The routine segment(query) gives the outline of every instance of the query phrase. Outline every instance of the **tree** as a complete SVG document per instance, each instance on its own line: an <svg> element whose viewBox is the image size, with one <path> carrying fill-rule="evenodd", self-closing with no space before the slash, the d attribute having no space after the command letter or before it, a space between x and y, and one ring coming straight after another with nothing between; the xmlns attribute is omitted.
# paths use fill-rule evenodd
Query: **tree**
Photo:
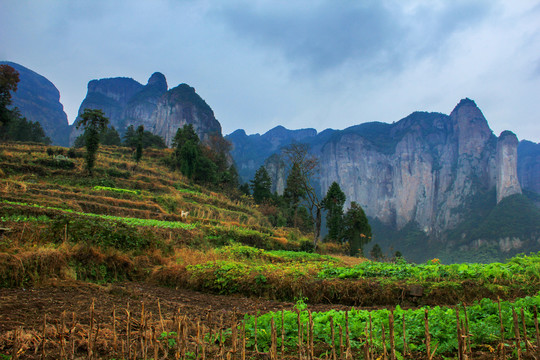
<svg viewBox="0 0 540 360"><path fill-rule="evenodd" d="M134 149L136 146L137 139L136 138L136 133L133 125L129 125L131 126L128 126L124 134L123 139L123 145L130 148Z"/></svg>
<svg viewBox="0 0 540 360"><path fill-rule="evenodd" d="M0 128L7 124L13 116L13 110L7 109L12 103L11 92L16 92L19 81L19 73L12 67L8 65L0 65Z"/></svg>
<svg viewBox="0 0 540 360"><path fill-rule="evenodd" d="M298 222L298 208L301 200L306 194L302 179L302 175L299 164L293 164L290 172L287 178L286 185L283 195L284 199L289 207L291 208L293 221L292 222L293 227L297 228Z"/></svg>
<svg viewBox="0 0 540 360"><path fill-rule="evenodd" d="M83 113L79 116L81 118L76 127L78 129L83 126L84 130L84 136L86 151L85 157L87 170L91 176L92 174L96 156L100 141L100 135L106 128L109 120L104 115L103 111L98 109L85 109Z"/></svg>
<svg viewBox="0 0 540 360"><path fill-rule="evenodd" d="M271 199L272 195L271 190L271 186L272 184L271 179L265 167L261 166L256 172L254 178L251 182L251 187L253 195L254 201L258 204L260 204L267 200Z"/></svg>
<svg viewBox="0 0 540 360"><path fill-rule="evenodd" d="M383 258L383 254L381 249L379 245L377 244L375 244L370 252L372 259L377 261L382 259Z"/></svg>
<svg viewBox="0 0 540 360"><path fill-rule="evenodd" d="M300 174L299 180L305 192L304 198L306 199L313 222L314 230L314 246L316 246L320 236L320 231L322 219L321 218L322 204L314 188L311 183L313 176L318 169L319 164L318 159L309 153L309 146L306 144L294 143L281 150L287 159L289 164L293 167L297 164Z"/></svg>
<svg viewBox="0 0 540 360"><path fill-rule="evenodd" d="M165 142L161 136L155 135L150 132L144 129L142 141L143 145L143 149L149 148L153 148L162 149L167 148ZM133 125L129 125L126 130L123 137L123 146L129 147L136 150L137 142L137 136L136 131Z"/></svg>
<svg viewBox="0 0 540 360"><path fill-rule="evenodd" d="M363 254L363 246L371 241L372 233L368 220L362 207L355 202L351 202L350 207L346 213L343 222L344 226L343 239L349 243L350 253L353 256L359 254Z"/></svg>
<svg viewBox="0 0 540 360"><path fill-rule="evenodd" d="M222 188L227 191L234 191L239 188L239 175L236 166L232 163L229 168L225 171L220 173L220 179L219 181Z"/></svg>
<svg viewBox="0 0 540 360"><path fill-rule="evenodd" d="M250 187L249 183L244 183L239 186L240 193L241 192L243 194L248 196L251 195L250 191Z"/></svg>
<svg viewBox="0 0 540 360"><path fill-rule="evenodd" d="M143 145L144 127L143 125L139 125L136 131L137 140L136 145L135 159L137 164L138 164L142 157L143 149Z"/></svg>
<svg viewBox="0 0 540 360"><path fill-rule="evenodd" d="M179 128L173 140L174 155L174 165L180 170L182 174L191 179L194 177L197 165L201 157L200 140L198 136L195 132L192 124L187 124L180 128Z"/></svg>
<svg viewBox="0 0 540 360"><path fill-rule="evenodd" d="M322 202L323 206L327 211L327 227L329 231L328 238L335 241L341 241L343 229L343 209L346 199L345 195L337 182L333 182L327 192L326 196Z"/></svg>
<svg viewBox="0 0 540 360"><path fill-rule="evenodd" d="M100 136L100 143L103 145L109 145L120 146L121 144L121 140L118 132L115 128L114 126L110 127L106 127Z"/></svg>

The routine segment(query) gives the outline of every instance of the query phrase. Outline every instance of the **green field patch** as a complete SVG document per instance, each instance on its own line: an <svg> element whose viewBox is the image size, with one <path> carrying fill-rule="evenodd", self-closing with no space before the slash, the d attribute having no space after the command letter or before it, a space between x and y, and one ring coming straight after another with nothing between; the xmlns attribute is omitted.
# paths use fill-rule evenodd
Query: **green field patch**
<svg viewBox="0 0 540 360"><path fill-rule="evenodd" d="M334 278L345 279L374 278L389 278L399 280L438 281L453 280L479 279L494 282L500 281L511 282L538 282L540 278L540 252L527 255L519 255L503 263L492 263L488 264L468 263L445 265L441 264L435 259L423 264L415 264L403 262L393 263L371 262L365 262L352 267L330 267L320 272L317 276L322 279L330 279Z"/></svg>
<svg viewBox="0 0 540 360"><path fill-rule="evenodd" d="M312 328L313 341L317 344L326 344L326 351L330 350L332 342L332 322L334 327L334 347L339 354L340 346L339 329L345 334L348 328L351 349L361 352L368 341L373 341L371 347L382 354L383 346L390 350L388 334L390 309L370 310L353 309L349 311L333 310L325 312L308 312L304 303L299 300L296 311L269 312L259 316L245 315L245 322L249 348L254 348L256 335L258 347L261 351L268 351L271 344L272 319L275 325L277 348L281 349L283 333L285 341L283 345L285 350L294 351L298 344L298 323L302 324L302 336L308 339L308 329ZM470 343L478 349L487 346L495 347L501 338L501 329L498 302L488 299L482 299L465 308L461 305L454 307L439 306L405 310L398 306L393 310L395 345L398 358L402 358L404 352L403 331L403 319L405 318L405 337L410 351L426 353L424 313L428 313L429 330L431 335L431 352L437 346L435 355L447 355L456 353L458 346L456 334L456 309L458 309L460 319L465 322L466 317L471 336ZM513 310L523 309L528 338L534 338L535 334L534 314L535 308L540 306L540 293L534 296L519 299L514 302L501 301L501 316L506 340L514 339ZM386 333L384 346L382 330L383 325Z"/></svg>
<svg viewBox="0 0 540 360"><path fill-rule="evenodd" d="M134 226L154 227L165 228L177 228L189 230L197 228L198 224L189 224L181 222L170 221L151 219L145 219L115 216L109 215L88 213L78 212L73 210L53 207L47 207L36 204L32 204L9 201L5 200L0 201L3 203L14 205L42 208L50 210L57 210L83 216L85 216L120 222Z"/></svg>
<svg viewBox="0 0 540 360"><path fill-rule="evenodd" d="M98 185L93 187L93 190L98 191L108 191L120 193L131 194L136 195L140 195L142 191L138 190L134 190L119 188L103 186L100 186Z"/></svg>

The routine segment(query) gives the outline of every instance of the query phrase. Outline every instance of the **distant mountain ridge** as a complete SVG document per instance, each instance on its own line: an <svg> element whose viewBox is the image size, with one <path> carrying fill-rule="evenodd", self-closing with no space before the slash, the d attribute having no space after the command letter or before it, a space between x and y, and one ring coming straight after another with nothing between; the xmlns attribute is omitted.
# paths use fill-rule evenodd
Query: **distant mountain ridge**
<svg viewBox="0 0 540 360"><path fill-rule="evenodd" d="M532 249L540 249L540 219L535 212L527 220L539 218L535 226L528 228L526 235L522 230L524 226L516 226L503 238L482 238L482 234L463 226L480 199L483 198L483 218L477 218L477 225L489 220L489 211L500 206L511 207L530 200L521 195L522 191L518 178L518 140L512 132L505 131L498 137L493 134L481 111L472 100L463 98L450 114L415 112L395 123L365 123L342 130L326 130L318 134L313 129L293 130L278 127L262 135L248 135L240 129L226 137L233 143L232 155L244 180L264 163L277 186L273 190L282 190L286 174L276 155L281 147L296 141L307 143L320 161L319 189L322 195L334 180L339 183L348 200L360 203L370 218L395 231L407 231L402 236L416 232L415 240L442 242L448 245L465 247L493 246L504 252ZM519 179L529 179L528 187L534 190L534 175L527 170L535 166L524 166ZM537 160L535 149L530 149L526 162L530 164ZM503 200L517 195L521 200L509 203ZM386 243L399 250L404 244ZM457 233L466 240L456 239Z"/></svg>

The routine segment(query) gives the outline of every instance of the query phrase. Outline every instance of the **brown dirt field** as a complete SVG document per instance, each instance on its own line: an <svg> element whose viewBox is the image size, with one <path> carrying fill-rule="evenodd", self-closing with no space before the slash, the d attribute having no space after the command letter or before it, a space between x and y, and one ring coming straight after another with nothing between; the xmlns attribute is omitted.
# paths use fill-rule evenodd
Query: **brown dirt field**
<svg viewBox="0 0 540 360"><path fill-rule="evenodd" d="M93 299L95 299L96 320L104 322L110 321L113 307L120 311L124 311L128 304L134 314L140 314L143 301L146 311L158 315L158 299L160 304L163 318L170 319L179 311L194 321L199 320L211 328L221 315L227 323L234 317L240 318L244 314L254 314L259 310L261 313L293 309L294 303L272 301L256 298L207 294L184 289L171 289L143 283L134 283L126 282L103 286L88 283L72 281L51 281L50 283L34 288L20 288L0 289L0 334L21 327L28 329L38 329L42 326L44 314L52 322L61 318L62 312L66 311L70 319L74 311L80 323L89 323L89 310ZM350 307L339 305L314 305L309 307L312 311L324 311L332 309L349 309Z"/></svg>
<svg viewBox="0 0 540 360"><path fill-rule="evenodd" d="M96 324L102 324L101 337L106 336L110 345L112 314L116 308L116 317L119 324L126 322L126 309L131 310L133 320L136 324L143 304L147 313L153 313L154 324L159 324L159 303L163 320L170 325L176 315L186 316L194 324L198 321L210 328L216 329L226 327L234 320L240 320L242 315L294 309L294 303L272 301L256 298L247 298L239 296L226 296L201 293L184 289L165 288L149 284L129 282L110 284L104 286L76 281L58 281L54 280L38 287L0 289L0 353L8 353L11 346L2 341L19 329L23 329L35 339L39 339L45 315L48 323L48 334L58 329L62 320L62 313L65 312L65 321L68 328L74 317L81 330L90 323L90 310L93 300L95 305L94 316ZM326 311L332 309L347 310L349 306L320 304L308 306L313 311ZM496 359L496 354L485 352L475 352L474 358L478 360ZM38 359L42 356L31 348L22 354L20 359ZM78 344L77 358L85 358L87 346ZM59 351L49 344L46 359L54 358ZM266 359L268 355L251 353L250 358ZM410 359L426 359L425 354L414 354ZM288 355L285 359L297 359Z"/></svg>

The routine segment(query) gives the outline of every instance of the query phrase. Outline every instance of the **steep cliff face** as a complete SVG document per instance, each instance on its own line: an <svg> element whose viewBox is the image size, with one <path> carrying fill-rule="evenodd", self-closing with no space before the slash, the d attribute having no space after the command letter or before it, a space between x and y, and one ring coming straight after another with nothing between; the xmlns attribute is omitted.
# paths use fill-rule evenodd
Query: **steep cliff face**
<svg viewBox="0 0 540 360"><path fill-rule="evenodd" d="M448 246L455 250L472 251L478 247L492 246L500 251L532 251L540 246L540 217L529 199L522 195L518 175L531 189L538 185L539 176L527 177L536 170L540 171L540 152L530 142L521 147L519 161L517 150L518 142L513 132L503 132L498 139L491 131L483 114L472 99L463 99L449 114L416 112L395 123L367 123L340 130L326 130L318 134L312 134L298 141L310 144L312 153L320 160L319 190L323 195L335 180L346 194L348 203L355 201L360 204L376 226L375 237L382 244L403 250L417 251L416 259L420 261L426 256L437 256L441 254L424 251L428 242L440 244L429 247L441 249ZM256 168L264 164L279 188L284 186L286 174L279 165L279 157L269 156L291 142L290 130L279 128L269 134L248 136L241 130L228 136L234 147L232 154L239 167ZM404 237L411 245L403 245Z"/></svg>
<svg viewBox="0 0 540 360"><path fill-rule="evenodd" d="M509 196L522 193L517 174L517 157L518 140L515 134L509 131L504 131L500 136L497 143L497 153L496 157L497 171L496 181L497 199L498 204L501 200Z"/></svg>
<svg viewBox="0 0 540 360"><path fill-rule="evenodd" d="M132 78L118 77L89 81L87 94L80 107L78 113L79 115L75 121L70 136L70 144L72 144L78 136L82 134L82 129L76 129L79 120L79 116L83 113L85 109L99 109L103 111L105 116L109 118L109 126L114 126L117 130L121 130L125 128L124 111L130 99L144 87Z"/></svg>
<svg viewBox="0 0 540 360"><path fill-rule="evenodd" d="M464 213L459 210L471 196L496 187L498 201L512 194L522 193L517 181L516 164L517 138L505 132L499 140L493 135L484 116L472 100L466 99L460 102L449 116L439 114L415 113L393 125L379 125L380 129L374 134L359 127L353 131L346 131L340 138L325 145L321 153L321 184L323 191L334 181L339 183L350 201L356 201L364 207L367 215L399 229L411 222L417 223L423 231L429 234L435 234L454 227L463 220ZM388 139L384 149L373 145L374 135Z"/></svg>
<svg viewBox="0 0 540 360"><path fill-rule="evenodd" d="M518 178L523 189L540 194L540 143L535 143L528 141L521 141L518 146Z"/></svg>
<svg viewBox="0 0 540 360"><path fill-rule="evenodd" d="M79 116L86 108L95 109L101 109L109 119L109 125L114 127L122 134L129 125L136 127L142 124L149 131L164 138L168 146L170 146L178 128L186 124L192 124L199 137L205 142L213 135L221 136L221 125L216 119L212 110L193 88L185 84L169 90L165 76L157 71L149 79L145 86L130 78L114 78L89 81L88 92L79 109ZM83 131L73 126L70 136L71 145ZM79 118L76 119L75 126Z"/></svg>
<svg viewBox="0 0 540 360"><path fill-rule="evenodd" d="M216 135L221 136L221 125L216 119L212 110L208 105L195 91L195 89L186 84L182 84L170 90L161 97L151 118L151 122L155 123L154 133L164 138L167 145L170 146L178 128L182 127L187 124L192 124L202 141L208 141L211 135Z"/></svg>
<svg viewBox="0 0 540 360"><path fill-rule="evenodd" d="M15 63L3 61L0 64L8 65L14 68L19 74L20 80L18 86L18 90L12 94L13 106L18 108L23 116L30 121L39 122L46 134L52 141L55 145L67 146L69 134L69 126L67 116L64 111L63 106L60 102L60 95L58 90L48 79L25 67Z"/></svg>
<svg viewBox="0 0 540 360"><path fill-rule="evenodd" d="M167 91L168 87L166 79L164 75L156 71L150 78L146 86L145 86L130 98L124 110L123 116L125 125L125 127L143 125L145 130L153 132L155 126L154 120L152 117L157 108L158 103L161 98Z"/></svg>

